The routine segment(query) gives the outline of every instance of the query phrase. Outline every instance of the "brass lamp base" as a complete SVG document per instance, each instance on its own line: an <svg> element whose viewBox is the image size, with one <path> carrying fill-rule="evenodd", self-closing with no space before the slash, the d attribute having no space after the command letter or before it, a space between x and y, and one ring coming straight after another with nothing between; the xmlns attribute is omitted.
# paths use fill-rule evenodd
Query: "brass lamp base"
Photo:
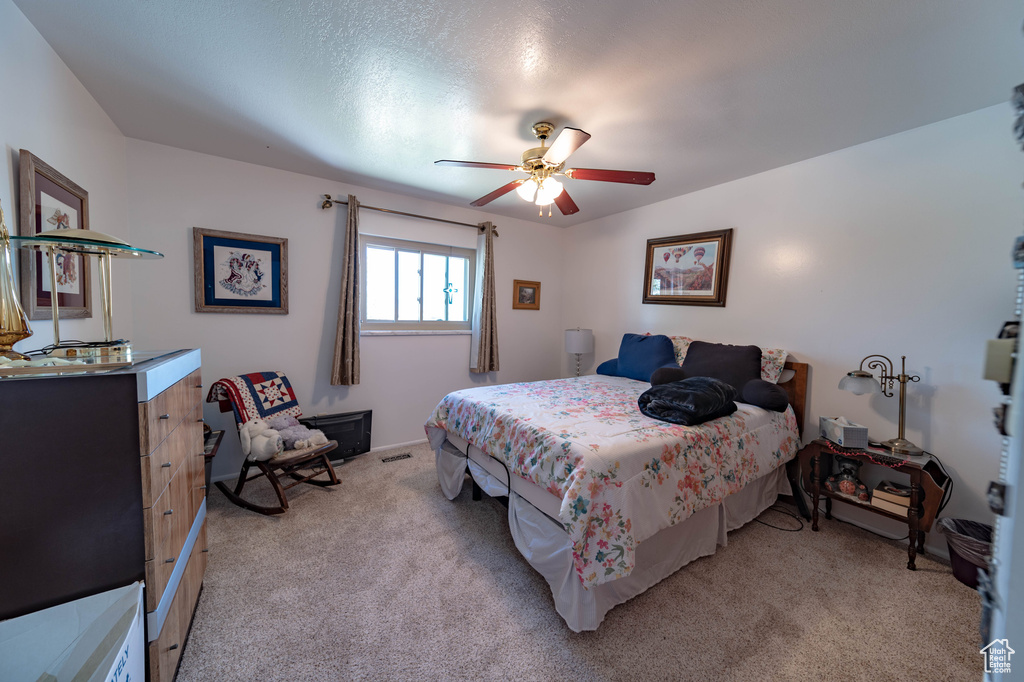
<svg viewBox="0 0 1024 682"><path fill-rule="evenodd" d="M897 454L902 454L914 456L923 454L925 451L908 440L900 438L893 438L879 444L881 448L889 450Z"/></svg>
<svg viewBox="0 0 1024 682"><path fill-rule="evenodd" d="M0 356L12 360L30 360L31 358L24 354L14 350L8 346L0 345Z"/></svg>
<svg viewBox="0 0 1024 682"><path fill-rule="evenodd" d="M52 356L77 359L88 358L96 358L114 361L132 359L132 342L121 339L116 341L103 343L98 342L83 346L59 346L52 349L48 354Z"/></svg>

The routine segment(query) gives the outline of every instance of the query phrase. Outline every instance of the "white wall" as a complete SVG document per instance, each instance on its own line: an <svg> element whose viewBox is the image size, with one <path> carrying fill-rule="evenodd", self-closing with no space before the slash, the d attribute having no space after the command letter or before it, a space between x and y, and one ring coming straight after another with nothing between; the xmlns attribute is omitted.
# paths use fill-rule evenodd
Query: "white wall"
<svg viewBox="0 0 1024 682"><path fill-rule="evenodd" d="M125 139L111 120L11 0L0 0L0 91L5 94L0 109L0 140L4 145L4 162L0 168L0 199L10 234L19 234L19 149L27 149L90 193L90 228L129 240L125 209ZM129 266L122 262L114 262L114 334L130 338L133 330L130 309ZM93 317L89 319L68 320L61 323L61 334L63 339L100 340L104 339L99 293L98 268L92 267ZM42 347L52 342L52 323L47 319L30 322L35 335L15 345L17 349L25 351ZM15 251L11 259L17 269L18 255Z"/></svg>
<svg viewBox="0 0 1024 682"><path fill-rule="evenodd" d="M1013 239L1020 234L1024 156L1013 143L1011 108L1005 104L660 203L570 228L565 278L565 324L594 327L598 350L590 365L615 356L622 332L678 333L710 341L781 347L812 367L807 428L812 433L820 415L843 415L869 426L873 438L895 437L898 398L858 396L837 390L838 380L867 354L907 355L908 370L922 379L908 388L907 437L939 456L955 480L954 495L945 515L992 521L983 497L988 481L996 477L1001 441L992 425L991 409L1001 401L996 384L981 380L984 345L1013 314L1016 278L1009 261ZM646 239L734 227L735 231L726 308L712 308L641 304ZM836 504L837 511L902 537L907 529L893 522ZM943 548L942 535L931 534L928 544Z"/></svg>
<svg viewBox="0 0 1024 682"><path fill-rule="evenodd" d="M12 233L17 231L18 148L28 149L90 191L92 227L167 254L166 260L115 264L115 332L144 348L202 347L206 380L258 369L280 368L292 375L307 413L374 409L374 447L422 438L420 425L440 395L475 383L542 379L572 372L571 358L562 352L562 329L579 325L595 329L598 352L583 358L586 369L614 355L622 331L678 332L714 341L780 346L812 365L808 427L822 414L842 414L868 424L877 438L895 435L896 399L859 397L836 390L838 378L868 353L908 354L909 369L923 379L910 387L908 436L941 457L957 483L948 515L988 519L982 493L996 473L1000 440L991 426L990 409L1000 401L997 388L980 379L984 343L1012 313L1015 281L1007 253L1020 228L1020 189L1024 158L1012 143L1010 107L996 107L565 230L503 218L498 221L497 269L502 372L481 378L468 373L469 336L363 337L363 385L350 388L328 386L338 288L337 258L342 211L320 211L318 195L355 193L365 203L471 222L489 218L482 213L126 139L10 0L0 0L0 87L8 96L0 110L0 129L6 152L0 195ZM287 316L199 314L192 311L191 226L289 237L291 314ZM717 309L640 304L645 239L725 227L736 229L727 308ZM432 240L469 239L472 230L363 212L363 230ZM510 301L512 278L543 282L541 311L512 311ZM100 339L103 327L98 317L66 321L61 328L65 338ZM25 351L52 340L47 321L36 321L36 335L17 346ZM233 475L239 460L231 444L216 465L218 475ZM215 424L230 427L230 420L210 407L205 415ZM860 515L860 520L899 533L879 517Z"/></svg>
<svg viewBox="0 0 1024 682"><path fill-rule="evenodd" d="M204 382L252 371L280 370L289 374L306 414L373 409L373 448L424 439L422 424L445 393L481 383L501 383L557 377L563 355L560 269L564 230L505 218L495 221L500 235L495 246L501 371L478 376L468 372L470 336L362 336L361 341L361 384L350 388L329 385L337 313L345 207L320 210L322 195L356 195L363 204L473 223L491 219L485 213L344 185L329 181L135 140L128 140L128 209L133 238L139 245L165 253L165 259L136 264L132 271L136 341L143 348L201 347ZM193 309L193 264L191 235L194 227L286 237L289 241L289 315L195 313ZM475 247L476 230L365 210L359 214L363 232ZM542 281L540 311L511 310L513 278ZM241 461L236 439L229 438L214 463L214 476L235 476ZM234 428L229 417L208 404L204 416L216 427Z"/></svg>

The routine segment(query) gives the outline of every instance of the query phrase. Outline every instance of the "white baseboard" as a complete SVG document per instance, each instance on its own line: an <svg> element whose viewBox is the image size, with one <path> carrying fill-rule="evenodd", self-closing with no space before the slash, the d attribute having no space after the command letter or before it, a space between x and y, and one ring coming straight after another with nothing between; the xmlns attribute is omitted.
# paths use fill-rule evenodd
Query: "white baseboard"
<svg viewBox="0 0 1024 682"><path fill-rule="evenodd" d="M409 447L421 444L426 443L428 439L424 438L423 439L377 447L371 448L370 453L376 453L376 452L388 450L405 447Z"/></svg>

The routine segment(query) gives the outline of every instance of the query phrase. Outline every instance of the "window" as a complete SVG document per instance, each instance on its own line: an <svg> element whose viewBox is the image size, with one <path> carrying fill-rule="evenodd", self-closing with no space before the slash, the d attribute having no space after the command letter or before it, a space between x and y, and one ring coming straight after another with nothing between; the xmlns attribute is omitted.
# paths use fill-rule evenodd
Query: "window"
<svg viewBox="0 0 1024 682"><path fill-rule="evenodd" d="M469 330L471 325L476 250L365 235L360 235L361 263L361 328L367 330Z"/></svg>

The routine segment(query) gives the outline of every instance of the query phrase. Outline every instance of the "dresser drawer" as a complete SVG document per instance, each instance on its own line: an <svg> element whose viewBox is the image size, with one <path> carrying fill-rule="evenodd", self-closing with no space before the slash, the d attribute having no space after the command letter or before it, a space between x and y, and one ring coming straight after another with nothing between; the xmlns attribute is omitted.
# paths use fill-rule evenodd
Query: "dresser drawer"
<svg viewBox="0 0 1024 682"><path fill-rule="evenodd" d="M205 544L206 536L206 526L205 521L188 560L188 564L171 605L159 637L149 644L150 682L169 682L173 680L189 628L201 586L206 564Z"/></svg>
<svg viewBox="0 0 1024 682"><path fill-rule="evenodd" d="M192 508L192 493L191 478L187 463L183 463L161 496L151 508L144 511L148 526L146 535L147 560L145 564L147 609L152 610L156 608L177 562L186 559L180 555L196 515Z"/></svg>
<svg viewBox="0 0 1024 682"><path fill-rule="evenodd" d="M201 404L201 370L197 370L171 386L148 402L139 404L140 454L145 455L153 452L196 406Z"/></svg>
<svg viewBox="0 0 1024 682"><path fill-rule="evenodd" d="M171 478L181 465L197 453L202 453L202 408L197 406L189 414L151 454L142 457L142 483L143 507L152 507L154 502L163 492Z"/></svg>

